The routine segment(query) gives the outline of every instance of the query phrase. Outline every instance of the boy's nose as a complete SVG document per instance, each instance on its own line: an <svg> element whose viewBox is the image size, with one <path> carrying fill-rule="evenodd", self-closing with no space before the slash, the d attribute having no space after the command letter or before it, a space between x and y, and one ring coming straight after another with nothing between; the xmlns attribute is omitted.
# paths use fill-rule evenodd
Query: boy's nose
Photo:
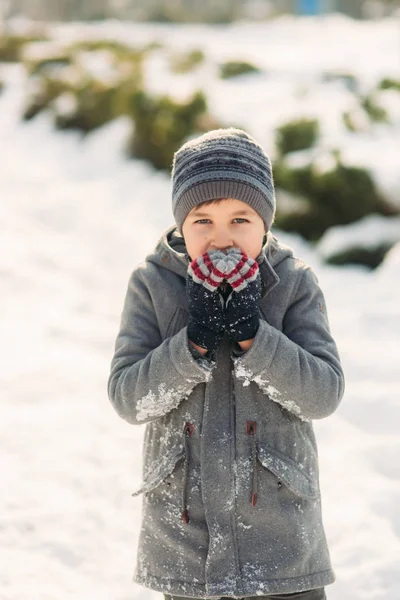
<svg viewBox="0 0 400 600"><path fill-rule="evenodd" d="M233 246L233 241L230 237L230 236L225 233L221 233L217 235L215 235L215 236L210 245L211 245L213 249L219 250L225 253L227 252L228 248L234 247Z"/></svg>

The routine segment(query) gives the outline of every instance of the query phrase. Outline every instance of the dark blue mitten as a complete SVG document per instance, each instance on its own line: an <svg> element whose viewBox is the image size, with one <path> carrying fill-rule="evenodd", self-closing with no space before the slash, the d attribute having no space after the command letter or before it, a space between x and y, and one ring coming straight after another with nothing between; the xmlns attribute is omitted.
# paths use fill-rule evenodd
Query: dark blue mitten
<svg viewBox="0 0 400 600"><path fill-rule="evenodd" d="M224 322L223 300L217 289L221 279L214 279L212 258L212 254L205 253L200 258L193 260L189 266L186 281L186 289L188 301L189 315L189 320L187 330L188 338L200 347L210 350L216 350L221 342L224 332L225 323Z"/></svg>
<svg viewBox="0 0 400 600"><path fill-rule="evenodd" d="M241 258L237 263L235 268L229 275L226 280L230 287L231 291L227 295L225 303L225 324L226 330L233 341L239 342L254 338L257 332L259 325L259 305L261 297L261 280L258 263L252 259L248 257L245 253L241 253Z"/></svg>

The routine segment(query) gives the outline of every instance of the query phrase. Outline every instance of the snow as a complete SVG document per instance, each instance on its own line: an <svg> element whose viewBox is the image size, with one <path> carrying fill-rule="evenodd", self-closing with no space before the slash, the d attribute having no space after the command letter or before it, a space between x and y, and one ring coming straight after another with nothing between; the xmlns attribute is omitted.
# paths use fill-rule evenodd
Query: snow
<svg viewBox="0 0 400 600"><path fill-rule="evenodd" d="M35 41L37 42L32 42L23 47L22 52L22 56L24 60L33 61L42 61L48 59L52 59L55 57L65 57L65 47L54 41Z"/></svg>
<svg viewBox="0 0 400 600"><path fill-rule="evenodd" d="M1 595L4 600L60 599L157 600L162 595L131 583L140 523L140 501L130 497L135 484L141 480L141 455L144 427L132 427L116 415L107 398L106 385L129 274L154 245L162 230L172 224L169 178L143 161L125 161L122 150L130 133L130 123L122 118L83 139L76 132L56 132L47 113L26 124L19 121L24 102L24 74L20 66L0 65L0 76L7 84L0 97L0 279L0 334L3 345L0 370L3 416L0 422L1 456ZM364 268L323 266L320 256L302 238L274 230L276 235L314 268L326 297L331 328L338 345L346 377L346 393L335 414L314 424L318 442L323 515L337 581L326 589L330 600L390 600L400 597L400 483L399 461L400 377L398 366L400 331L400 244L395 245L380 268L368 273ZM398 76L398 23L394 20L359 23L338 15L319 19L278 19L272 23L243 24L227 27L133 25L114 22L95 25L70 24L54 27L58 42L106 35L141 43L164 35L176 49L199 46L199 38L211 57L222 59L236 55L262 64L268 75L209 85L211 109L227 123L245 126L263 144L271 138L269 127L307 108L307 90L322 69L350 70L361 77L366 89L384 76ZM376 128L373 134L352 134L328 128L333 109L312 104L326 115L327 130L345 154L356 156L362 165L372 163L378 178L398 198L398 125ZM206 84L214 68L209 64L198 78L198 85ZM318 89L309 96L325 103L328 97ZM300 84L306 92L302 101L297 93Z"/></svg>
<svg viewBox="0 0 400 600"><path fill-rule="evenodd" d="M117 85L120 78L120 76L114 64L114 56L112 52L108 50L96 50L98 51L86 52L82 51L77 54L76 59L77 64L84 69L85 73L94 78L110 86Z"/></svg>
<svg viewBox="0 0 400 600"><path fill-rule="evenodd" d="M78 103L76 98L73 93L68 92L64 92L53 101L53 105L55 113L60 116L69 117L75 115L78 109Z"/></svg>
<svg viewBox="0 0 400 600"><path fill-rule="evenodd" d="M259 375L255 376L251 370L245 368L241 363L241 359L238 358L233 359L234 365L234 375L241 381L243 386L249 386L251 381L254 381L259 387L271 400L280 404L287 410L291 412L304 421L309 421L309 419L302 415L300 407L292 400L287 400L282 397L282 393L280 391L270 384L268 380L264 379Z"/></svg>
<svg viewBox="0 0 400 600"><path fill-rule="evenodd" d="M167 389L165 383L161 383L155 393L151 390L143 397L138 400L137 405L137 413L136 417L138 421L143 421L151 417L155 417L162 416L178 406L182 400L186 399L190 394L194 386L188 390L188 385L183 386L179 386L175 389ZM211 371L206 372L206 381L209 381L211 377ZM187 383L193 382L193 380L187 379Z"/></svg>
<svg viewBox="0 0 400 600"><path fill-rule="evenodd" d="M386 217L376 214L371 214L364 217L358 221L347 225L331 227L321 238L316 247L316 251L324 258L331 257L354 248L366 248L372 250L382 245L390 245L400 241L400 216Z"/></svg>
<svg viewBox="0 0 400 600"><path fill-rule="evenodd" d="M391 277L393 282L400 278L400 243L395 244L385 257L385 261L377 268L376 273L376 277L378 281L384 280L382 281L389 280Z"/></svg>

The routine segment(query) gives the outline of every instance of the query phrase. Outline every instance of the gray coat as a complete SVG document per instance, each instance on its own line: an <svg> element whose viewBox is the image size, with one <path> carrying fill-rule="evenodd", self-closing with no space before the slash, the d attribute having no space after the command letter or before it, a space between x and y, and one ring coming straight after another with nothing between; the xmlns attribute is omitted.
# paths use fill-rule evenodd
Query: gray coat
<svg viewBox="0 0 400 600"><path fill-rule="evenodd" d="M335 581L322 522L317 450L312 420L330 416L338 406L344 392L344 379L337 348L330 333L324 297L313 270L269 232L258 260L263 284L260 308L260 326L251 348L246 353L234 347L226 335L212 360L197 357L190 349L187 336L188 309L184 284L189 260L182 240L173 225L165 231L153 252L131 272L108 382L108 396L117 413L130 424L146 424L143 451L143 483L132 495L142 494L142 519L137 562L133 579L138 584L165 593L197 598L239 597L296 592L327 585Z"/></svg>

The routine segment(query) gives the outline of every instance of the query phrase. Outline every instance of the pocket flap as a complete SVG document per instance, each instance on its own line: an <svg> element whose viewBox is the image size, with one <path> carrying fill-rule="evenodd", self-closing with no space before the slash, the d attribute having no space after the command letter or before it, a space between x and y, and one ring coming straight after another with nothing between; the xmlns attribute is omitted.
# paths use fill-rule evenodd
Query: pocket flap
<svg viewBox="0 0 400 600"><path fill-rule="evenodd" d="M319 497L319 491L317 486L308 474L303 471L294 460L282 454L275 449L257 444L257 455L259 460L262 465L273 473L292 491L299 496L309 499L314 499Z"/></svg>
<svg viewBox="0 0 400 600"><path fill-rule="evenodd" d="M182 444L179 444L161 457L153 463L140 487L131 494L132 496L136 496L141 493L145 493L157 487L168 475L172 473L177 463L184 455L184 448Z"/></svg>

